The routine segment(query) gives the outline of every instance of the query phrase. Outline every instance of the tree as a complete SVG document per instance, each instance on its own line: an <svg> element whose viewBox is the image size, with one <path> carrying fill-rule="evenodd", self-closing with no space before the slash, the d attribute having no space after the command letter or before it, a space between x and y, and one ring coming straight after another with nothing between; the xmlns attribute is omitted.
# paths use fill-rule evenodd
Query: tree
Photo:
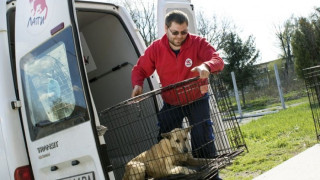
<svg viewBox="0 0 320 180"><path fill-rule="evenodd" d="M317 11L314 15L310 17L310 20L304 17L299 17L296 24L297 28L294 32L292 42L293 53L295 58L295 69L297 73L300 78L303 78L303 69L314 66L319 64L320 60L320 29L319 31L320 24L319 15L318 17L319 12L320 11L316 10Z"/></svg>
<svg viewBox="0 0 320 180"><path fill-rule="evenodd" d="M225 40L227 35L230 28L230 24L231 24L228 20L224 19L220 21L218 21L216 16L214 14L212 18L213 19L210 19L206 18L203 11L199 11L196 16L198 34L201 36L206 38L206 39L210 44L214 46L217 51L221 49L221 47Z"/></svg>
<svg viewBox="0 0 320 180"><path fill-rule="evenodd" d="M128 10L130 15L137 27L146 45L147 46L151 44L157 37L157 26L155 12L155 1L153 0L149 1L143 0L132 1L128 0L120 0L120 3ZM215 48L217 50L221 49L221 46L225 39L225 37L228 33L228 29L230 29L230 22L224 19L220 21L217 20L216 16L213 15L213 21L205 17L203 11L199 11L197 14L197 28L199 35L205 37L209 43L211 43Z"/></svg>
<svg viewBox="0 0 320 180"><path fill-rule="evenodd" d="M123 3L124 7L128 10L131 17L139 30L140 33L147 47L148 46L157 38L157 28L155 10L155 2L153 1L149 1L139 0L135 1L125 0L121 3Z"/></svg>
<svg viewBox="0 0 320 180"><path fill-rule="evenodd" d="M223 58L227 63L225 66L223 73L223 77L224 81L232 87L232 80L230 74L233 70L236 76L237 85L241 92L243 105L245 106L245 99L244 92L246 85L249 81L253 82L253 77L255 73L255 69L253 65L256 61L259 56L259 51L256 49L253 36L249 36L244 43L241 39L236 33L232 32L226 36L226 40L223 44L222 47L224 51L225 57Z"/></svg>
<svg viewBox="0 0 320 180"><path fill-rule="evenodd" d="M290 70L294 63L293 60L292 48L291 44L294 30L293 16L292 18L286 21L283 26L280 26L276 27L276 33L275 33L279 41L279 46L282 51L281 58L281 59L285 60L284 67L284 75L285 81L283 82L288 82L289 72L289 68Z"/></svg>

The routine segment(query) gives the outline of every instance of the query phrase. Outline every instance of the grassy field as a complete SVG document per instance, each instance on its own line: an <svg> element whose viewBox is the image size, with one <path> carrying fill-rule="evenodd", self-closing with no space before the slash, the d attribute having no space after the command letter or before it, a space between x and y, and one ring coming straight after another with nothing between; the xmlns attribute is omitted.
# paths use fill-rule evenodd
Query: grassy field
<svg viewBox="0 0 320 180"><path fill-rule="evenodd" d="M276 166L297 154L303 151L317 143L315 130L311 111L308 102L304 101L303 104L283 110L275 114L267 115L259 119L240 126L245 139L249 152L245 152L234 159L233 164L220 171L220 176L225 180L249 180Z"/></svg>

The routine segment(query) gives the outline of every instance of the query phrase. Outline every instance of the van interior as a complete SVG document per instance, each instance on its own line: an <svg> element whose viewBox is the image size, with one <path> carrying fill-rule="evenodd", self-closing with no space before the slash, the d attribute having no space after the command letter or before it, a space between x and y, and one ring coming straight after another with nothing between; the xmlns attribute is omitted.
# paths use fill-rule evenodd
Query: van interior
<svg viewBox="0 0 320 180"><path fill-rule="evenodd" d="M77 11L78 22L79 24L80 37L90 85L91 92L98 112L130 98L132 90L131 79L131 71L137 60L140 55L130 35L119 17L115 15L102 12L97 12ZM151 89L146 85L143 90L148 91Z"/></svg>

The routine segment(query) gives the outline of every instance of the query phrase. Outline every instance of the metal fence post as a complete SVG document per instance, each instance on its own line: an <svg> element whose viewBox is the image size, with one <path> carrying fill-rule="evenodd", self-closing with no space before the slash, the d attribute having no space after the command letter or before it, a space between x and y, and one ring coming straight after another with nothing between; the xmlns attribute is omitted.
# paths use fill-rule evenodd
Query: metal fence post
<svg viewBox="0 0 320 180"><path fill-rule="evenodd" d="M233 71L231 73L232 79L234 90L235 95L237 103L238 111L240 115L240 119L242 119L242 118L243 114L242 116L241 104L239 99L239 95L236 82L235 77L235 75Z"/></svg>
<svg viewBox="0 0 320 180"><path fill-rule="evenodd" d="M278 72L277 64L274 64L274 67L276 79L279 93L280 98L283 109L286 109L285 105L282 91L281 86L281 84Z"/></svg>

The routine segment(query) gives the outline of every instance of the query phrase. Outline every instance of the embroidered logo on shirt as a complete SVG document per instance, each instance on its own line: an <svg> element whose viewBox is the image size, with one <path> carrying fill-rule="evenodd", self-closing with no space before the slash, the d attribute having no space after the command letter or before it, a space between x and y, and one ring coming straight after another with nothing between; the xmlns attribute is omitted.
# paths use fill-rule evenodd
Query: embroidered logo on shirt
<svg viewBox="0 0 320 180"><path fill-rule="evenodd" d="M185 62L185 66L189 68L190 67L192 66L192 60L189 58L187 58Z"/></svg>

